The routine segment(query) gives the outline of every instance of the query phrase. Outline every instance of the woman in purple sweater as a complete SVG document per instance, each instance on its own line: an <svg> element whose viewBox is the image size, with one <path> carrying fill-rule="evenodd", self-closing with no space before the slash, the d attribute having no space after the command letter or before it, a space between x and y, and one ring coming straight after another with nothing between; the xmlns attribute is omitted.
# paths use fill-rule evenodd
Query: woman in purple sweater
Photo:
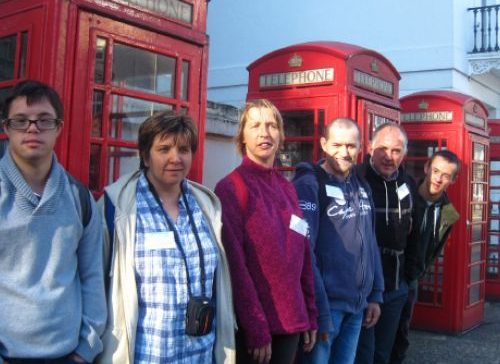
<svg viewBox="0 0 500 364"><path fill-rule="evenodd" d="M317 313L314 301L313 280L310 251L307 239L307 223L303 220L295 190L292 184L285 179L274 166L277 152L284 142L283 120L275 106L267 100L257 100L246 104L241 115L240 126L236 140L238 148L243 157L242 164L218 183L215 190L222 203L222 236L230 267L238 326L236 355L238 363L274 363L287 364L293 362L301 333L303 334L304 350L311 351L316 339Z"/></svg>

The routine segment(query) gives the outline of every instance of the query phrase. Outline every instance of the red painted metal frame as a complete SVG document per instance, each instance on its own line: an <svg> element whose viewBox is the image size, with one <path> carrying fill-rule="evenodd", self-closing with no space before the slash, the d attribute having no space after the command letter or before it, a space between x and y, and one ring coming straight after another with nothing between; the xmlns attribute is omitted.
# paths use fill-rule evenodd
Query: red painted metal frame
<svg viewBox="0 0 500 364"><path fill-rule="evenodd" d="M90 145L91 115L94 51L91 41L91 32L82 31L82 23L91 18L99 22L95 28L107 37L118 38L124 35L111 30L107 34L105 28L110 24L119 24L129 30L129 44L135 44L163 54L171 43L175 43L170 52L178 58L177 69L179 76L183 60L190 62L190 73L188 77L188 101L180 100L179 89L180 76L177 80L175 98L167 99L139 92L116 88L103 88L106 93L118 93L154 101L169 102L178 110L186 108L197 123L199 130L199 147L194 159L190 177L197 181L202 181L208 57L208 38L206 34L206 19L208 0L182 0L193 5L193 23L189 24L162 16L136 6L128 6L118 1L110 0L0 0L0 37L22 31L29 31L28 53L26 78L38 79L52 85L61 95L65 109L65 120L64 127L55 149L61 163L68 168L70 172L83 181L88 183L88 169ZM149 34L158 41L152 42L141 36L136 39L139 34ZM0 83L0 87L13 85L17 80ZM123 142L123 146L134 146L134 143ZM109 105L104 105L104 112L109 111ZM100 186L105 182L102 178Z"/></svg>
<svg viewBox="0 0 500 364"><path fill-rule="evenodd" d="M500 215L497 214L493 215L493 206L496 206L495 212L500 208L500 202L493 202L490 198L490 206L489 211L490 211L488 227L487 256L487 262L490 253L497 254L497 260L496 264L492 264L490 268L497 270L498 274L497 279L489 278L486 274L486 299L500 300L500 261L498 258L500 255L500 246L491 244L490 239L496 236L496 239L500 239L500 230L493 230L492 225L493 227L492 221L496 221L500 223ZM500 119L490 119L488 122L490 129L490 162L500 162ZM490 170L491 177L496 176L500 176L500 171L496 171ZM496 186L490 185L490 190L500 190L500 186ZM486 269L489 268L488 263Z"/></svg>
<svg viewBox="0 0 500 364"><path fill-rule="evenodd" d="M484 165L486 166L489 142L487 127L479 128L466 123L465 118L466 112L487 120L487 110L480 101L469 96L449 91L430 91L417 93L401 98L402 120L407 112L453 111L453 120L446 122L402 122L410 140L441 140L446 142L446 147L457 154L463 165L457 180L447 191L450 199L460 214L460 219L454 226L445 248L442 269L442 299L440 303L417 303L412 324L414 328L454 333L462 332L479 324L483 320L484 310L485 245L486 233L487 209L483 206L483 220L476 224L483 225L481 241L472 243L471 227L472 185L472 156L474 143L480 143L485 145L486 152ZM470 271L475 264L480 266L480 280L473 283L470 282ZM479 261L471 262L471 249L478 243L481 247L481 255ZM469 303L470 288L474 286L479 286L479 298L477 302ZM488 167L485 167L485 180L483 184L487 186ZM473 202L485 205L486 203Z"/></svg>

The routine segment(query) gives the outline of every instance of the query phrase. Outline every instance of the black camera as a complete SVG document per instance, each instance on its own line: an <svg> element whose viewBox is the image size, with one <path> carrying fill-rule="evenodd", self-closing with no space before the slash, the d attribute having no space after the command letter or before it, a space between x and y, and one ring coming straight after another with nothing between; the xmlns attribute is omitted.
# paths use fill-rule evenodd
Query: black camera
<svg viewBox="0 0 500 364"><path fill-rule="evenodd" d="M205 297L190 297L187 307L186 318L186 334L193 336L202 336L210 333L215 313L214 308L212 302L209 298Z"/></svg>

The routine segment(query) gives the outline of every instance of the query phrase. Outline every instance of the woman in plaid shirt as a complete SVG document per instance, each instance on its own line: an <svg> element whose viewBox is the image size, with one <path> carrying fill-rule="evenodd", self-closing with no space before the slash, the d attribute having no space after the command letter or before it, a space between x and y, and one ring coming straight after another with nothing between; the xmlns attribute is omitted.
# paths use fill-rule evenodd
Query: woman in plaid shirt
<svg viewBox="0 0 500 364"><path fill-rule="evenodd" d="M191 167L193 154L196 150L198 137L194 122L188 117L162 112L149 118L140 126L138 141L141 165L139 171L125 176L105 189L104 212L108 231L106 245L110 254L109 315L108 325L104 337L104 352L98 360L102 363L234 363L234 329L235 325L228 268L223 247L220 243L221 215L219 199L206 188L185 178ZM109 218L110 204L114 209L114 217ZM187 308L194 316L186 318Z"/></svg>

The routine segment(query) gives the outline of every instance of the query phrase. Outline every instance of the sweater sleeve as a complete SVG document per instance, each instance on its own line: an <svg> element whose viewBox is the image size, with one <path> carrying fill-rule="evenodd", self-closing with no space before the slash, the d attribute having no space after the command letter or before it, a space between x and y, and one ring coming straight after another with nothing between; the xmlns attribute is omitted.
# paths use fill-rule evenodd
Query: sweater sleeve
<svg viewBox="0 0 500 364"><path fill-rule="evenodd" d="M89 223L84 230L78 249L78 270L81 284L82 300L82 320L79 337L79 343L75 351L79 355L88 362L93 362L94 358L102 351L103 347L100 337L103 333L105 327L107 315L104 287L102 247L102 234L101 215L93 198L91 198L92 215Z"/></svg>
<svg viewBox="0 0 500 364"><path fill-rule="evenodd" d="M231 277L235 307L239 325L243 332L246 342L247 348L251 349L263 347L271 342L271 335L269 325L258 295L253 279L247 267L247 261L245 251L245 213L240 205L239 196L233 183L226 177L217 184L215 191L221 202L222 208L222 240L226 253L228 259ZM248 191L238 191L244 193Z"/></svg>
<svg viewBox="0 0 500 364"><path fill-rule="evenodd" d="M315 303L314 286L314 277L312 267L312 257L311 257L309 241L307 241L305 246L304 253L304 261L303 268L301 276L301 283L305 301L307 308L310 324L310 329L318 329L317 321L318 315L318 311Z"/></svg>
<svg viewBox="0 0 500 364"><path fill-rule="evenodd" d="M309 226L309 235L310 247L311 263L314 280L314 287L315 301L318 312L317 324L320 333L327 333L333 331L333 327L327 294L322 277L319 270L315 253L315 246L318 235L320 214L320 205L318 195L318 185L314 175L306 174L293 181L299 200L299 205Z"/></svg>

